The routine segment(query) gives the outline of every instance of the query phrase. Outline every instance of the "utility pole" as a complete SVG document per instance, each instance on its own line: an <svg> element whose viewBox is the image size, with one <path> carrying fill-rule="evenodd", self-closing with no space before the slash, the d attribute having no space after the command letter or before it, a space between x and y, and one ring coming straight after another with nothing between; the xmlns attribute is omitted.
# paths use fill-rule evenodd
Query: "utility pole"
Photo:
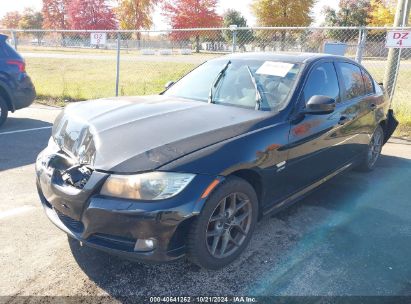
<svg viewBox="0 0 411 304"><path fill-rule="evenodd" d="M401 49L397 48L390 48L388 53L387 64L383 82L384 88L391 100L395 89L395 85L396 79L399 69L400 59L401 53ZM410 11L411 0L398 0L397 5L394 21L393 27L407 26L408 18Z"/></svg>

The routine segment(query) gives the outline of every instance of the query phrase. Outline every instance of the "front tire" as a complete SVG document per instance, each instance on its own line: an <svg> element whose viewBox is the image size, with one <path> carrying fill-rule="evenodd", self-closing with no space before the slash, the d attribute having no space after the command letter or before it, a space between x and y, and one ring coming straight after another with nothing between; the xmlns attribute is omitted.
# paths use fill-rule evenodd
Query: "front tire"
<svg viewBox="0 0 411 304"><path fill-rule="evenodd" d="M198 217L193 223L188 239L188 257L190 261L204 268L211 269L219 269L226 266L235 260L244 250L248 244L255 228L258 216L258 203L257 196L252 186L243 179L236 177L229 177L218 186L217 188L208 198L203 209Z"/></svg>
<svg viewBox="0 0 411 304"><path fill-rule="evenodd" d="M362 163L358 166L359 171L367 172L372 171L375 167L377 161L381 153L382 147L384 143L384 132L381 126L379 125L378 125L374 132L370 142L368 146L367 154L366 154Z"/></svg>
<svg viewBox="0 0 411 304"><path fill-rule="evenodd" d="M4 124L8 116L8 107L4 99L0 97L0 127Z"/></svg>

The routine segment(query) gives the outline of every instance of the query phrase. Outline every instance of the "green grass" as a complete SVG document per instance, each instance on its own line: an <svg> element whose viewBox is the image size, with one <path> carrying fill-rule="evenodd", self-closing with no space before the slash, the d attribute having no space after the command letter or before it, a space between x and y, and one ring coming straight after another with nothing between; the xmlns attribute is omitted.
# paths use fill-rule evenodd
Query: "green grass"
<svg viewBox="0 0 411 304"><path fill-rule="evenodd" d="M55 101L61 105L61 101L75 101L115 96L115 85L116 63L114 60L63 59L43 58L26 58L27 70L33 81L38 95L38 99L50 102ZM194 64L164 62L135 62L127 61L120 64L120 80L119 91L120 95L142 95L155 94L162 91L166 82L170 80L176 80L189 71L194 68Z"/></svg>
<svg viewBox="0 0 411 304"><path fill-rule="evenodd" d="M404 65L400 67L399 75L397 81L397 86L395 91L393 100L392 104L396 118L399 120L400 124L396 131L395 135L402 137L411 138L411 67ZM365 65L369 71L378 82L382 82L384 77L384 67L375 67L372 63L368 64L365 61Z"/></svg>

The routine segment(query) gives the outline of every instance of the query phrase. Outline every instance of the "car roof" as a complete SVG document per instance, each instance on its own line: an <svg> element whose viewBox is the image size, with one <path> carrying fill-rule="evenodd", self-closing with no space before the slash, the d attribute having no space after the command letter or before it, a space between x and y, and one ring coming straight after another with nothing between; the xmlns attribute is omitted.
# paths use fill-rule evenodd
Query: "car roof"
<svg viewBox="0 0 411 304"><path fill-rule="evenodd" d="M324 58L337 60L342 59L351 61L350 59L342 56L338 56L322 53L290 53L258 52L247 52L245 53L236 53L230 54L219 58L232 59L255 60L277 61L281 61L293 63L306 63L318 60Z"/></svg>

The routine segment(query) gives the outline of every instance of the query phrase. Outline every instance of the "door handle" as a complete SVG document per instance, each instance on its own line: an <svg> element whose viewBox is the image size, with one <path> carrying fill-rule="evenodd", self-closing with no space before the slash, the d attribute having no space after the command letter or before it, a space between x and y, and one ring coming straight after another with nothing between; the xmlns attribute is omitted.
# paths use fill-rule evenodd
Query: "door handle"
<svg viewBox="0 0 411 304"><path fill-rule="evenodd" d="M371 110L375 110L377 106L376 104L372 103L369 105L369 107Z"/></svg>
<svg viewBox="0 0 411 304"><path fill-rule="evenodd" d="M347 116L341 116L339 121L338 122L339 125L343 125L350 120L349 119Z"/></svg>

